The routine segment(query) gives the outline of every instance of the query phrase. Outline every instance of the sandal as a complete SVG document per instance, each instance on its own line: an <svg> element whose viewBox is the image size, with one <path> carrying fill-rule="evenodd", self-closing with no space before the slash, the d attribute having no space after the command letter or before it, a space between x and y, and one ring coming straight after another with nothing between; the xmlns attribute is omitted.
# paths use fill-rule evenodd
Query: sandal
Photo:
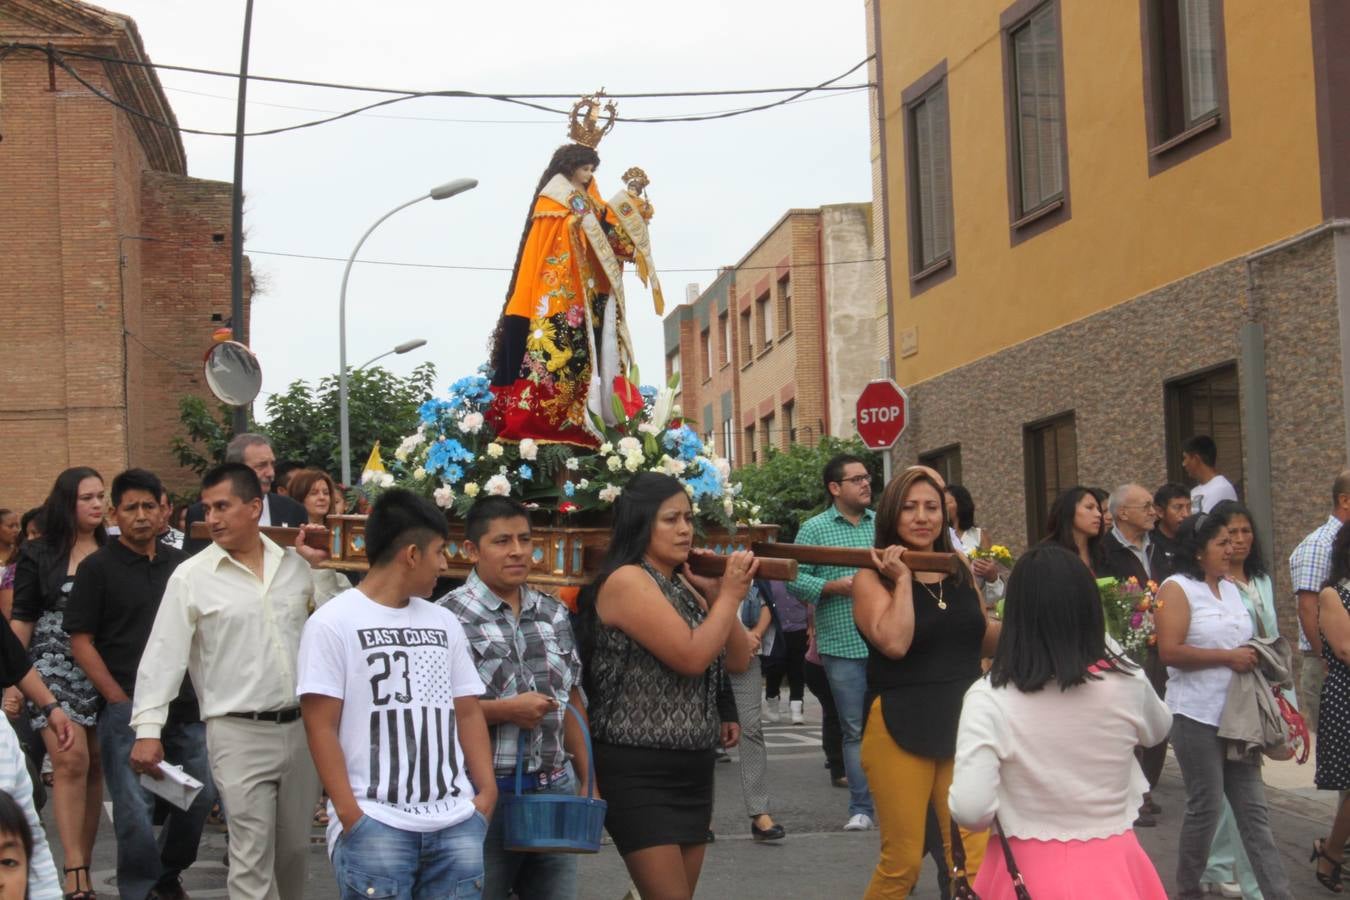
<svg viewBox="0 0 1350 900"><path fill-rule="evenodd" d="M75 891L63 893L63 900L96 900L97 895L93 890L90 881L90 870L88 865L75 867L67 867L62 870L66 874L75 873ZM81 881L86 882L86 886L82 888ZM85 873L83 879L79 876L81 872Z"/></svg>
<svg viewBox="0 0 1350 900"><path fill-rule="evenodd" d="M330 821L327 811L327 804L321 800L315 811L313 818L313 824L317 827L327 827Z"/></svg>
<svg viewBox="0 0 1350 900"><path fill-rule="evenodd" d="M1310 860L1315 866L1314 874L1320 884L1331 892L1338 893L1343 892L1342 875L1342 861L1333 858L1326 854L1325 849L1326 843L1324 839L1316 839L1313 844ZM1321 871L1319 863L1324 860L1333 864L1333 869L1329 874Z"/></svg>

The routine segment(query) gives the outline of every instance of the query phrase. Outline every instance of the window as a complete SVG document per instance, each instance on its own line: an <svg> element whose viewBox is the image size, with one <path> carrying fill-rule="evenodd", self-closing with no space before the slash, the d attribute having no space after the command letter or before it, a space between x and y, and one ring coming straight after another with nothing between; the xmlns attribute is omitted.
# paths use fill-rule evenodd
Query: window
<svg viewBox="0 0 1350 900"><path fill-rule="evenodd" d="M1010 242L1014 246L1070 219L1070 197L1067 142L1064 109L1063 74L1059 0L1017 0L1000 15L1005 92L1004 112L1007 165L1007 188L1010 222Z"/></svg>
<svg viewBox="0 0 1350 900"><path fill-rule="evenodd" d="M680 373L681 368L681 358L680 349L678 347L667 355L666 363L666 373L668 381L674 374Z"/></svg>
<svg viewBox="0 0 1350 900"><path fill-rule="evenodd" d="M758 463L760 456L758 446L755 439L756 435L756 428L752 425L745 428L745 449L751 463Z"/></svg>
<svg viewBox="0 0 1350 900"><path fill-rule="evenodd" d="M774 336L772 316L772 309L770 301L770 294L767 292L758 298L755 304L759 327L759 347L761 352L768 348L772 345Z"/></svg>
<svg viewBox="0 0 1350 900"><path fill-rule="evenodd" d="M935 469L947 484L962 484L962 471L960 446L957 444L919 455L919 463Z"/></svg>
<svg viewBox="0 0 1350 900"><path fill-rule="evenodd" d="M740 313L740 354L742 367L750 365L753 360L753 349L751 343L752 328L751 315L751 310L747 309Z"/></svg>
<svg viewBox="0 0 1350 900"><path fill-rule="evenodd" d="M1075 422L1073 413L1024 427L1024 454L1028 541L1030 545L1044 537L1049 509L1060 493L1077 482L1076 439Z"/></svg>
<svg viewBox="0 0 1350 900"><path fill-rule="evenodd" d="M1055 7L1045 4L1010 32L1013 69L1013 99L1015 107L1015 148L1018 165L1018 209L1024 216L1062 197L1064 174L1062 95L1059 77L1059 45Z"/></svg>
<svg viewBox="0 0 1350 900"><path fill-rule="evenodd" d="M767 459L769 449L775 446L774 414L770 414L760 420L760 434L763 453L763 458Z"/></svg>
<svg viewBox="0 0 1350 900"><path fill-rule="evenodd" d="M704 328L701 333L702 369L703 378L705 381L711 379L712 367L712 351L711 334L710 329Z"/></svg>
<svg viewBox="0 0 1350 900"><path fill-rule="evenodd" d="M949 260L952 252L952 205L946 83L944 78L908 108L910 164L909 181L910 215L912 226L912 274L920 277L937 264Z"/></svg>
<svg viewBox="0 0 1350 900"><path fill-rule="evenodd" d="M1190 487L1195 483L1186 477L1181 467L1181 446L1188 439L1199 434L1206 434L1214 438L1218 451L1216 467L1241 491L1243 478L1243 456L1239 383L1236 365L1230 364L1168 383L1165 388L1166 408L1166 442L1169 479Z"/></svg>
<svg viewBox="0 0 1350 900"><path fill-rule="evenodd" d="M722 426L722 442L721 453L727 458L730 465L734 468L737 462L737 455L734 440L734 427L731 419L724 419Z"/></svg>
<svg viewBox="0 0 1350 900"><path fill-rule="evenodd" d="M789 446L797 441L797 429L795 419L795 401L790 401L783 404L782 408L783 422L783 427Z"/></svg>
<svg viewBox="0 0 1350 900"><path fill-rule="evenodd" d="M724 311L719 316L720 347L719 352L719 366L724 366L730 362L732 350L732 338L729 313Z"/></svg>
<svg viewBox="0 0 1350 900"><path fill-rule="evenodd" d="M1223 34L1222 0L1141 0L1145 46L1143 50L1145 93L1151 175L1228 138L1226 62Z"/></svg>
<svg viewBox="0 0 1350 900"><path fill-rule="evenodd" d="M792 331L792 292L790 275L784 275L777 283L779 313L778 318L781 335L786 335Z"/></svg>

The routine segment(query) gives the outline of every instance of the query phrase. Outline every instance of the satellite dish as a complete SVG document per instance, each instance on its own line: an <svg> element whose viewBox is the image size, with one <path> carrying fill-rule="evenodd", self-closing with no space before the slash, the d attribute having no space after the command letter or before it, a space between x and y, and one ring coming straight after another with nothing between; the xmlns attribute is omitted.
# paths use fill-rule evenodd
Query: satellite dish
<svg viewBox="0 0 1350 900"><path fill-rule="evenodd" d="M234 406L246 406L252 403L261 390L262 376L260 365L256 357L249 348L238 342L226 341L216 344L206 355L204 365L205 378L212 393L224 403Z"/></svg>

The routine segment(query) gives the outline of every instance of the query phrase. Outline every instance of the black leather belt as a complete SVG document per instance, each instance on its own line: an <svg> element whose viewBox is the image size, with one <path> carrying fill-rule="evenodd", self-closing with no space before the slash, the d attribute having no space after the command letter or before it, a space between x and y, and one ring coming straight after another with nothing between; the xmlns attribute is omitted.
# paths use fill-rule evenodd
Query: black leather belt
<svg viewBox="0 0 1350 900"><path fill-rule="evenodd" d="M298 706L282 710L257 712L228 712L225 716L250 720L271 722L279 724L285 724L301 719L301 707Z"/></svg>

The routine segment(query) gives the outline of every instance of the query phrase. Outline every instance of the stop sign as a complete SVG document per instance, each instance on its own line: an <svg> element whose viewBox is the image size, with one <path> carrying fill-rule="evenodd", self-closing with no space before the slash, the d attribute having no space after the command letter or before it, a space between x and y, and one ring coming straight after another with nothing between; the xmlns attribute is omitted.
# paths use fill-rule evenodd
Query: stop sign
<svg viewBox="0 0 1350 900"><path fill-rule="evenodd" d="M859 396L856 406L856 425L859 436L868 449L883 450L891 448L904 431L907 421L907 395L892 379L882 379L869 382Z"/></svg>

